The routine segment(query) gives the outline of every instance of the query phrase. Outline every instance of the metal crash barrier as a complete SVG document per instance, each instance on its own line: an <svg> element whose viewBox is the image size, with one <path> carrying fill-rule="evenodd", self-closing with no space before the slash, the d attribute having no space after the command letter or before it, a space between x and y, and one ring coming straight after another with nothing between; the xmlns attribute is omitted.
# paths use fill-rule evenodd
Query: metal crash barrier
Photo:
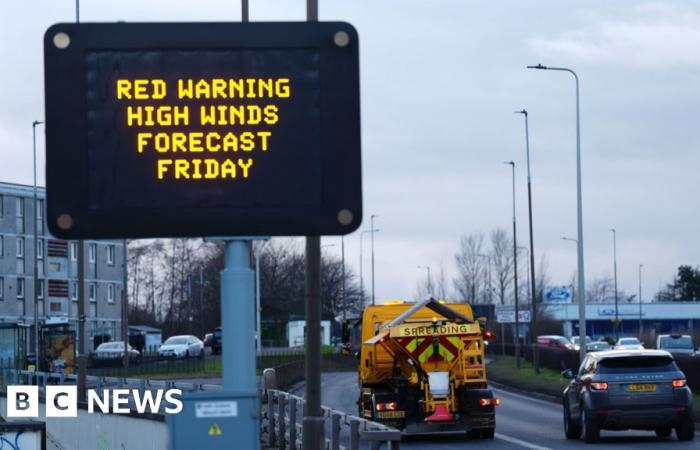
<svg viewBox="0 0 700 450"><path fill-rule="evenodd" d="M283 391L268 388L263 394L261 405L261 436L264 443L273 448L297 450L301 448L301 434L302 426L299 421L303 415L304 399ZM382 443L386 443L386 448L390 450L398 450L401 438L401 432L394 428L325 407L322 407L326 428L330 430L325 439L325 450L359 450L361 442L368 443L372 450L381 448Z"/></svg>

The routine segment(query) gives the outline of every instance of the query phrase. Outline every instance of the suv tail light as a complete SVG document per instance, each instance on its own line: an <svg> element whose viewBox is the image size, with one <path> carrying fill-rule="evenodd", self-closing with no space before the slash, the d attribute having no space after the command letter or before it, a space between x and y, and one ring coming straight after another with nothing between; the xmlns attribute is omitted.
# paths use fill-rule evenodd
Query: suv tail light
<svg viewBox="0 0 700 450"><path fill-rule="evenodd" d="M496 406L500 404L500 399L496 398L481 398L479 401L480 406L484 407L487 406Z"/></svg>
<svg viewBox="0 0 700 450"><path fill-rule="evenodd" d="M591 381L590 386L593 390L607 390L608 388L608 383L606 382L592 382Z"/></svg>
<svg viewBox="0 0 700 450"><path fill-rule="evenodd" d="M375 407L376 411L396 411L397 409L397 403L395 402L391 402L387 403L377 403Z"/></svg>
<svg viewBox="0 0 700 450"><path fill-rule="evenodd" d="M674 388L682 388L686 386L687 384L687 383L686 379L677 379L672 381L672 384Z"/></svg>

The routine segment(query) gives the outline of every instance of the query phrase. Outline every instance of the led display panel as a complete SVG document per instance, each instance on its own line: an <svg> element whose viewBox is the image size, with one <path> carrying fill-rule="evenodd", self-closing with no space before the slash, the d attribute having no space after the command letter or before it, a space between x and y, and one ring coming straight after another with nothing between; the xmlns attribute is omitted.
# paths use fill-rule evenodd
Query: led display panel
<svg viewBox="0 0 700 450"><path fill-rule="evenodd" d="M256 235L335 235L349 233L358 227L362 219L358 42L357 32L349 24L332 22L301 22L297 23L219 23L57 24L45 32L45 60L48 226L54 235L65 238L118 238Z"/></svg>

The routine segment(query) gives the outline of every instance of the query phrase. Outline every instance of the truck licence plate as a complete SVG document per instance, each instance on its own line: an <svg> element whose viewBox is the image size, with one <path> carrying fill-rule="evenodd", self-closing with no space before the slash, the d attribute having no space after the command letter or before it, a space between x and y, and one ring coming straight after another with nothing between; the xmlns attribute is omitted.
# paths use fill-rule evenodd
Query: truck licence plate
<svg viewBox="0 0 700 450"><path fill-rule="evenodd" d="M377 412L377 418L382 419L387 419L404 418L405 416L405 411L386 411L382 412Z"/></svg>
<svg viewBox="0 0 700 450"><path fill-rule="evenodd" d="M628 391L631 392L655 392L656 390L656 384L631 384L629 385L628 386Z"/></svg>

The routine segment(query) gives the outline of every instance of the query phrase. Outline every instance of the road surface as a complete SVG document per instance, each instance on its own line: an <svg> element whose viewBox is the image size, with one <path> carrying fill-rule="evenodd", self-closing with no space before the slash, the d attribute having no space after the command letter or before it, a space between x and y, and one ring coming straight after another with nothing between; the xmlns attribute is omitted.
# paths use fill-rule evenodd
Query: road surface
<svg viewBox="0 0 700 450"><path fill-rule="evenodd" d="M496 439L492 440L471 440L458 437L427 437L404 439L400 449L419 450L509 449L592 449L663 449L700 449L700 436L696 436L696 441L680 442L675 439L675 432L671 438L663 439L657 438L653 432L637 431L624 431L620 432L602 431L600 444L592 445L566 439L563 433L562 416L562 407L557 404L516 394L510 392L493 389L502 402L497 411ZM324 405L347 413L358 414L355 402L358 397L357 376L355 372L338 372L322 374L322 392ZM303 395L303 384L292 390L296 395Z"/></svg>

